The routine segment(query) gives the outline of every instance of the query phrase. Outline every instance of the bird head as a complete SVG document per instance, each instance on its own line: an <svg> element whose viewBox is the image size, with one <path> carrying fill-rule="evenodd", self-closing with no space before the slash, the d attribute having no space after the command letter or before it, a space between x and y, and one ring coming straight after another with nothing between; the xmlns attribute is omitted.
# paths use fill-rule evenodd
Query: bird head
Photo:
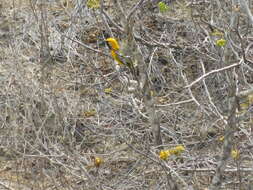
<svg viewBox="0 0 253 190"><path fill-rule="evenodd" d="M117 51L120 49L119 45L116 39L114 38L108 38L105 40L110 48L111 49Z"/></svg>

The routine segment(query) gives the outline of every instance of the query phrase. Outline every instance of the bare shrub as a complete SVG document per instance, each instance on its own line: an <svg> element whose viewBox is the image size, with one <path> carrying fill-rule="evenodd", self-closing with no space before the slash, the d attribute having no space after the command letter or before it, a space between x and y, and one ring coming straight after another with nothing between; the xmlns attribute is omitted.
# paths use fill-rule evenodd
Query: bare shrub
<svg viewBox="0 0 253 190"><path fill-rule="evenodd" d="M0 117L1 131L0 157L1 161L0 184L10 189L174 189L250 189L252 182L252 170L251 139L253 94L252 87L252 18L250 1L189 1L185 0L171 1L143 1L97 0L21 1L17 0L9 1L0 2L0 49L1 113ZM136 73L124 65L117 70L104 39L108 37L115 37L120 43L120 47L128 49L121 58L129 58L135 65ZM185 149L181 154L171 151L181 144ZM167 154L163 158L160 154L162 150Z"/></svg>

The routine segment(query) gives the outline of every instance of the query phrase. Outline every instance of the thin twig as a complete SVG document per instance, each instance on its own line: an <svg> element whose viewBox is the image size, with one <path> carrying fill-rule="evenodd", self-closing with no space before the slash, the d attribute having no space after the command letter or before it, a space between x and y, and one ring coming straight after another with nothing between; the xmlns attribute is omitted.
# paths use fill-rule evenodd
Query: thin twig
<svg viewBox="0 0 253 190"><path fill-rule="evenodd" d="M192 102L194 101L192 98L190 99L178 102L168 104L160 105L156 105L156 107L164 107L178 105Z"/></svg>
<svg viewBox="0 0 253 190"><path fill-rule="evenodd" d="M84 47L87 49L102 55L109 57L112 57L110 55L98 50L91 47L77 40L71 38L66 35L62 34L62 37L66 38Z"/></svg>
<svg viewBox="0 0 253 190"><path fill-rule="evenodd" d="M215 172L216 169L214 168L201 168L193 169L189 168L191 169L180 169L180 171L195 172ZM253 172L253 169L251 168L240 168L240 171L243 172ZM238 168L235 168L231 169L227 169L223 171L227 173L230 172L238 172Z"/></svg>
<svg viewBox="0 0 253 190"><path fill-rule="evenodd" d="M139 2L135 4L133 8L131 9L126 18L128 20L129 20L138 8L143 4L144 0L140 0Z"/></svg>
<svg viewBox="0 0 253 190"><path fill-rule="evenodd" d="M213 70L203 75L194 81L190 84L184 87L185 88L190 88L194 85L210 75L212 75L212 74L228 70L235 67L240 66L242 62L242 60L238 63L237 63L224 67L219 69Z"/></svg>

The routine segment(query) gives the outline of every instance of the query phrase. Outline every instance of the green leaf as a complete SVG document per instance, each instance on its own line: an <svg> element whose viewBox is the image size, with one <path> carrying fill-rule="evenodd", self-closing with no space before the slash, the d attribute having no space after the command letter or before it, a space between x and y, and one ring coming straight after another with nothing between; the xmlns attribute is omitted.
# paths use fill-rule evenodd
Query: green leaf
<svg viewBox="0 0 253 190"><path fill-rule="evenodd" d="M216 40L216 44L217 46L222 47L226 45L227 41L225 39L221 38L222 39Z"/></svg>
<svg viewBox="0 0 253 190"><path fill-rule="evenodd" d="M164 13L168 11L169 10L169 6L167 5L163 2L159 2L158 5L159 11L162 13Z"/></svg>

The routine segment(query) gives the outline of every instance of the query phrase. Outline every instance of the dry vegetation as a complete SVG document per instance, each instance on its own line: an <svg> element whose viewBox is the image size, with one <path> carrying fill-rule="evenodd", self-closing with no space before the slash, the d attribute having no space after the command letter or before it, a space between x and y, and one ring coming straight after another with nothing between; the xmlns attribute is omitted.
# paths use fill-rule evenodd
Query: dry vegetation
<svg viewBox="0 0 253 190"><path fill-rule="evenodd" d="M250 14L252 5L244 4L245 0L237 1L226 0L222 1L176 0L164 1L169 7L162 14L158 7L158 1L122 1L104 0L102 8L88 8L86 0L1 0L0 5L0 110L0 135L0 189L44 190L49 189L82 189L93 190L178 189L236 189L249 190L253 189L253 157L252 153L253 101L253 35L252 30L253 18ZM133 34L139 51L144 59L139 71L144 74L145 86L133 92L128 91L129 84L123 78L134 78L126 67L116 72L107 47L104 42L107 33L123 41ZM185 151L178 156L173 155L166 160L159 159L159 151L173 148L178 145L184 145ZM238 150L240 155L234 159L230 155L231 150ZM123 12L127 17L134 19L134 26L124 20ZM216 44L218 39L226 39L226 44L220 47ZM128 25L135 30L125 33ZM95 162L96 157L104 161L100 164ZM162 144L157 138L161 134ZM224 136L224 140L219 139Z"/></svg>

